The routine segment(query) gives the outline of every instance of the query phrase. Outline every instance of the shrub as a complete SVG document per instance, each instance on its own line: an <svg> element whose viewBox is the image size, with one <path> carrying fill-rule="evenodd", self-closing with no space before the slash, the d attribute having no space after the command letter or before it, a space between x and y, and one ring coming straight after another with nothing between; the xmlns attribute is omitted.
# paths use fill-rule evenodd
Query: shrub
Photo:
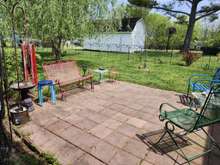
<svg viewBox="0 0 220 165"><path fill-rule="evenodd" d="M185 53L183 55L183 61L185 61L186 65L186 66L190 66L193 62L197 61L201 56L201 54L189 52Z"/></svg>
<svg viewBox="0 0 220 165"><path fill-rule="evenodd" d="M203 52L203 54L208 55L216 55L219 51L220 53L220 47L202 47L201 49Z"/></svg>
<svg viewBox="0 0 220 165"><path fill-rule="evenodd" d="M54 155L48 153L44 153L40 156L46 161L48 161L46 162L50 165L60 165L60 164L57 159L57 158L54 157Z"/></svg>

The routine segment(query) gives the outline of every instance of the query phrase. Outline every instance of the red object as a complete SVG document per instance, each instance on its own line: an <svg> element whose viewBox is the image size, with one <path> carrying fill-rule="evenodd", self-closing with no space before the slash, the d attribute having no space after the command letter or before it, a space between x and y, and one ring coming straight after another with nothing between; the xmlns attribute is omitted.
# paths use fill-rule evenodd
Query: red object
<svg viewBox="0 0 220 165"><path fill-rule="evenodd" d="M33 84L37 85L38 81L37 65L36 62L36 50L34 45L32 44L27 43L23 43L21 46L22 52L23 71L24 80L27 81L32 81Z"/></svg>

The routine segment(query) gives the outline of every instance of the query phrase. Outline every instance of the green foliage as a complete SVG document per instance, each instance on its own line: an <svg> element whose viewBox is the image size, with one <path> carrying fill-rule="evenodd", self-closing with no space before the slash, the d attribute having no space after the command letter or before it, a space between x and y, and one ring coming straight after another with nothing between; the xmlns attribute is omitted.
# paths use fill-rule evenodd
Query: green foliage
<svg viewBox="0 0 220 165"><path fill-rule="evenodd" d="M147 17L145 23L146 21L147 35L147 46L148 48L161 49L165 49L166 45L167 37L166 29L172 25L172 22L166 17L159 14L149 14Z"/></svg>
<svg viewBox="0 0 220 165"><path fill-rule="evenodd" d="M161 14L151 13L146 18L146 22L147 34L146 43L148 48L159 49L164 49L166 48L167 38L168 38L167 29L171 27L175 27L176 28L176 32L171 38L170 48L177 49L181 49L184 41L185 34L187 29L187 25L185 24L180 24L169 19L168 17L160 15ZM192 41L199 40L203 37L202 36L201 30L202 31L200 23L198 22L195 26Z"/></svg>
<svg viewBox="0 0 220 165"><path fill-rule="evenodd" d="M1 31L0 34L7 35L9 35L10 30L11 31L10 27L8 23L8 21L7 17L8 19L7 14L5 8L4 9L1 5L0 8L0 27Z"/></svg>
<svg viewBox="0 0 220 165"><path fill-rule="evenodd" d="M60 164L56 158L54 157L55 156L48 153L44 153L41 155L44 160L46 160L46 162L50 165L60 165Z"/></svg>
<svg viewBox="0 0 220 165"><path fill-rule="evenodd" d="M9 160L9 164L12 165L60 165L60 164L56 158L52 155L47 153L43 153L40 157L36 155L34 155L24 152L16 152L12 154L11 153Z"/></svg>
<svg viewBox="0 0 220 165"><path fill-rule="evenodd" d="M139 8L134 6L128 5L126 5L125 13L126 12L124 15L128 17L139 17L145 19L147 16L149 12L149 11L144 8Z"/></svg>
<svg viewBox="0 0 220 165"><path fill-rule="evenodd" d="M205 33L204 31L205 35L203 41L203 46L210 47L220 47L220 23L217 28L209 28L205 29Z"/></svg>
<svg viewBox="0 0 220 165"><path fill-rule="evenodd" d="M137 6L144 7L153 8L151 7L157 4L155 1L149 0L128 0L128 2Z"/></svg>
<svg viewBox="0 0 220 165"><path fill-rule="evenodd" d="M71 40L77 38L82 38L89 34L93 34L98 28L95 27L94 20L96 20L104 17L108 10L108 6L111 0L82 0L78 1L66 0L39 0L33 2L35 3L30 2L29 7L32 9L28 11L29 18L30 30L33 36L42 40L51 42L53 50L53 53L60 57L61 53L61 47L62 43L66 40ZM112 24L106 24L109 26Z"/></svg>
<svg viewBox="0 0 220 165"><path fill-rule="evenodd" d="M19 162L21 163L15 162L13 163L18 164L22 164L20 165L24 164L26 165L30 164L33 165L44 164L46 164L42 162L44 161L36 159L36 157L31 155L23 154L24 155L20 155L20 158L22 162L23 163Z"/></svg>
<svg viewBox="0 0 220 165"><path fill-rule="evenodd" d="M8 32L11 27L12 30L12 20L14 20L15 25L15 29L19 35L24 35L24 33L30 35L34 38L40 39L44 41L50 42L53 49L53 55L54 53L58 59L61 54L61 46L65 40L79 39L84 37L90 34L94 34L95 31L100 29L95 27L94 20L101 19L106 19L106 15L108 15L109 9L109 5L116 0L82 0L78 1L68 0L36 0L28 1L22 0L18 1L14 0L6 1L0 3L5 7L0 6L0 27L5 31L3 32ZM106 26L101 28L111 27L112 24L106 24ZM14 6L16 6L14 12L12 10ZM9 24L9 28L5 27Z"/></svg>
<svg viewBox="0 0 220 165"><path fill-rule="evenodd" d="M7 72L9 80L9 82L14 81L18 80L17 79L16 66L16 58L15 54L14 49L10 48L6 48L4 49L5 55L7 68ZM22 61L20 49L17 48L16 51L18 62L18 66L19 80L22 80Z"/></svg>

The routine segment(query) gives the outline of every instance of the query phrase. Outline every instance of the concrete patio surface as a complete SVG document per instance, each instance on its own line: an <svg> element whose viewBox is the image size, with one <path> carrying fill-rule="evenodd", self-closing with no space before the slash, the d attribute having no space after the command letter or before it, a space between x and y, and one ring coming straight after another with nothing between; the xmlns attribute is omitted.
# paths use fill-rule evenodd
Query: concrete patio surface
<svg viewBox="0 0 220 165"><path fill-rule="evenodd" d="M87 90L81 92L77 92L67 97L66 101L58 101L55 106L49 103L44 103L43 107L36 106L36 110L30 113L31 121L18 128L23 135L28 137L35 146L42 151L54 154L58 159L61 164L66 165L154 165L172 165L176 163L168 156L159 154L154 152L135 135L142 134L161 129L164 123L160 122L158 116L160 103L168 102L179 107L184 107L179 102L179 98L175 92L160 90L124 82L119 82L111 83L105 82L95 86L94 92ZM208 156L194 160L191 164L198 165L206 165L204 164L216 165L220 165L220 158L219 154L213 153ZM189 154L201 150L190 145L184 148ZM182 158L177 157L174 151L169 154L180 163ZM220 141L220 131L218 131L216 138ZM194 138L198 143L201 141ZM218 125L216 127L220 128Z"/></svg>

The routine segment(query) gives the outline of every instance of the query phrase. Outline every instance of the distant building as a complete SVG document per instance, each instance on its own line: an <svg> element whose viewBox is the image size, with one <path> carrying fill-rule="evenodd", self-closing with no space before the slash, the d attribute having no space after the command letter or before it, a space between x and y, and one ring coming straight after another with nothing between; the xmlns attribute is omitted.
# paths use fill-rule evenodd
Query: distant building
<svg viewBox="0 0 220 165"><path fill-rule="evenodd" d="M145 39L146 31L145 24L143 19L131 18L130 19L124 18L122 21L122 26L119 30L118 32L112 32L114 33L109 32L96 35L93 36L89 38L84 39L83 46L84 49L91 50L105 51L120 52L126 52L132 53L136 51L140 51L144 49L145 43Z"/></svg>

